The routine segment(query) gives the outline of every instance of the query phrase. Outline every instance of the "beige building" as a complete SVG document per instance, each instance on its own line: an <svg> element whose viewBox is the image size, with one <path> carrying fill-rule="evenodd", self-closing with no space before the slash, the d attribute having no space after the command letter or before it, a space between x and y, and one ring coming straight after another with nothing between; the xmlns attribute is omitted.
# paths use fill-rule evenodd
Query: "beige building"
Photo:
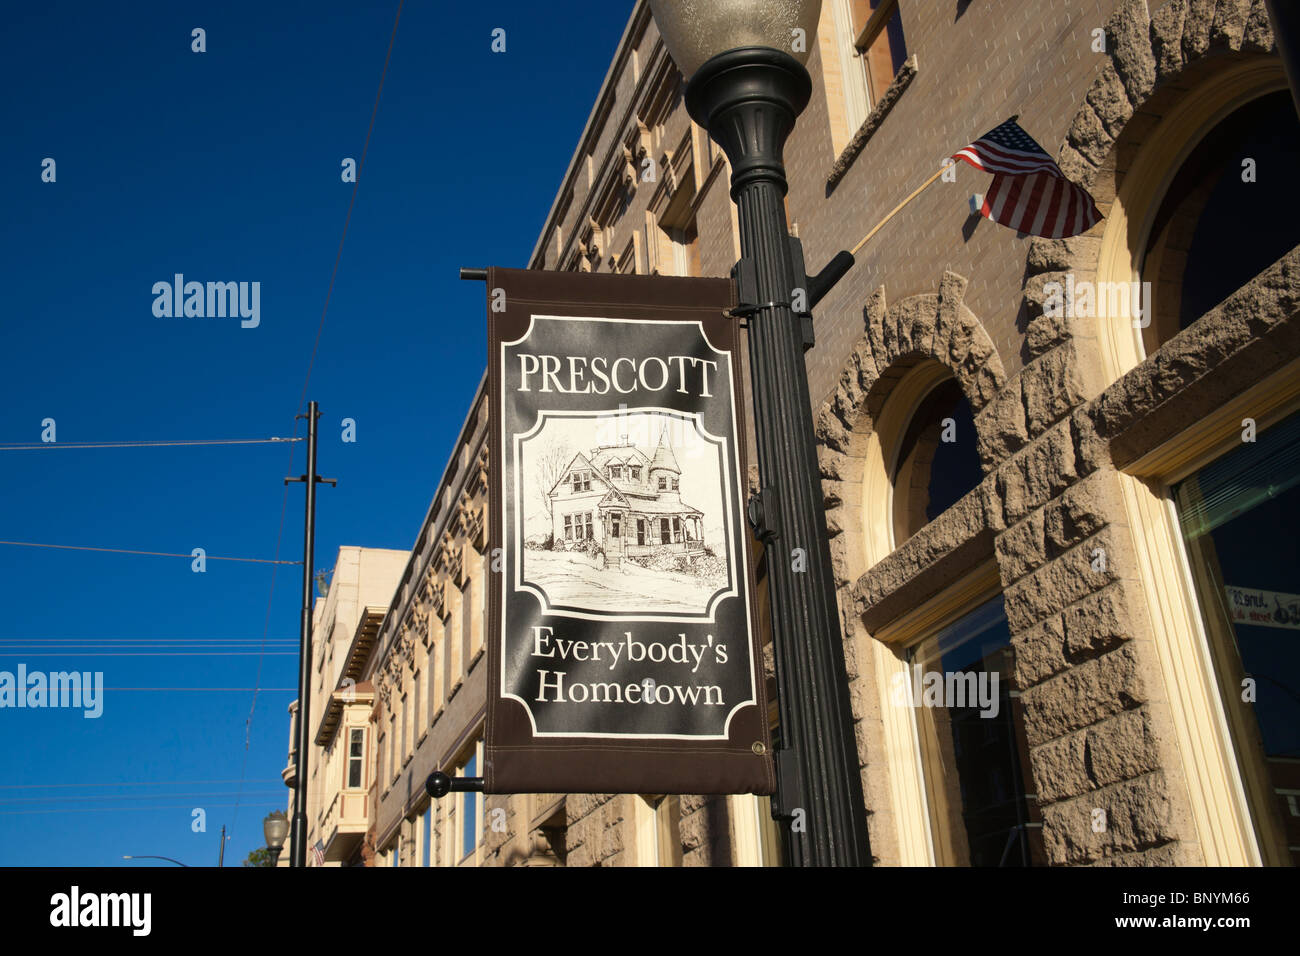
<svg viewBox="0 0 1300 956"><path fill-rule="evenodd" d="M1288 183L1300 130L1262 0L1082 0L939 4L925 0L825 0L810 62L814 96L787 144L788 218L812 272L860 238L953 153L1013 114L1071 178L1090 188L1106 218L1082 237L1053 241L1018 235L971 213L990 176L962 165L927 189L876 236L816 313L816 346L807 357L872 853L881 865L1290 865L1300 853L1299 593L1300 365L1300 196ZM748 797L627 795L455 796L430 804L421 784L434 768L476 776L482 760L486 473L486 407L481 385L362 675L377 691L378 774L371 839L382 865L730 865L779 863L780 853L763 801ZM726 160L684 111L681 82L643 2L637 2L527 265L539 269L725 276L741 252Z"/></svg>
<svg viewBox="0 0 1300 956"><path fill-rule="evenodd" d="M374 753L376 748L373 725L375 690L363 677L380 626L409 553L404 551L343 546L338 553L326 595L317 599L313 609L313 658L310 712L313 747L308 764L307 815L308 865L317 865L310 849L319 843L325 866L360 865L362 845L373 815ZM296 787L295 756L298 700L290 704L290 754L282 775L288 787ZM292 798L288 812L292 820Z"/></svg>

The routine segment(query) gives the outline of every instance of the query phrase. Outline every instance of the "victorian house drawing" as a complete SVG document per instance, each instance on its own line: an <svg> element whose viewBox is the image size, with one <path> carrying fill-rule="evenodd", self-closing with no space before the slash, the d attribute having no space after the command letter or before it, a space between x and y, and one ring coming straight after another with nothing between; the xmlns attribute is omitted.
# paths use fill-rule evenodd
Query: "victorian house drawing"
<svg viewBox="0 0 1300 956"><path fill-rule="evenodd" d="M588 540L596 542L605 552L607 567L618 566L623 556L639 556L661 548L691 556L704 553L702 512L680 500L681 471L664 429L652 455L631 444L596 446L589 454L577 453L549 493L555 549L571 549Z"/></svg>

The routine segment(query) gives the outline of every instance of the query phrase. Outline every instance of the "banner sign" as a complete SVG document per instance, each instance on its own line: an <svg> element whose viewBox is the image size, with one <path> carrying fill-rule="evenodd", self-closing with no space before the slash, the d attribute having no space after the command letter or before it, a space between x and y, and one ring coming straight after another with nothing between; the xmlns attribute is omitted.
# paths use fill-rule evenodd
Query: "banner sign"
<svg viewBox="0 0 1300 956"><path fill-rule="evenodd" d="M1269 627L1300 630L1300 595L1250 588L1224 586L1227 593L1227 606L1233 622Z"/></svg>
<svg viewBox="0 0 1300 956"><path fill-rule="evenodd" d="M774 780L742 479L745 451L737 321L724 313L735 303L731 280L568 273L488 269L490 428L490 538L496 560L489 604L486 792L772 793Z"/></svg>

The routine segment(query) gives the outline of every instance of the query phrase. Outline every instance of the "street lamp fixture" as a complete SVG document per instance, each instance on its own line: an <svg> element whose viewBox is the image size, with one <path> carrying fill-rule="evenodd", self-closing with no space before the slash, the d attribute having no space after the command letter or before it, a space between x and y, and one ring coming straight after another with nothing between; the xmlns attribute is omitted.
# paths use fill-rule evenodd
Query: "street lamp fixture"
<svg viewBox="0 0 1300 956"><path fill-rule="evenodd" d="M732 166L730 193L738 208L742 257L734 271L742 303L738 313L747 317L760 487L749 508L749 517L766 549L780 720L775 816L789 824L786 845L793 865L867 865L871 860L828 539L822 516L823 498L803 351L812 346L811 309L854 261L842 252L817 277L805 275L801 245L788 234L783 199L787 190L782 148L811 95L812 83L805 67L820 13L820 0L649 0L668 51L688 81L684 98L689 113L724 150ZM806 564L791 559L801 549Z"/></svg>
<svg viewBox="0 0 1300 956"><path fill-rule="evenodd" d="M188 865L172 858L164 856L150 855L123 855L124 860L156 859L166 861L182 867L188 867Z"/></svg>
<svg viewBox="0 0 1300 956"><path fill-rule="evenodd" d="M651 0L650 6L666 46L676 65L687 80L692 79L702 65L715 55L750 47L762 47L786 51L801 64L806 64L820 11L820 2L802 2L798 0Z"/></svg>
<svg viewBox="0 0 1300 956"><path fill-rule="evenodd" d="M289 821L284 811L276 810L266 816L263 823L264 837L266 841L266 847L271 855L272 867L276 866L289 831Z"/></svg>

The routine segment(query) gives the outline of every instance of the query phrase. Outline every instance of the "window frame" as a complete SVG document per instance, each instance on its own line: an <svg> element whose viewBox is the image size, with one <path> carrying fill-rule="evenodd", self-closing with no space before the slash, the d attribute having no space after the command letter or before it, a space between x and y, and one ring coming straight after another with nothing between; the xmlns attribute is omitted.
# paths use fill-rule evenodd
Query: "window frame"
<svg viewBox="0 0 1300 956"><path fill-rule="evenodd" d="M367 727L348 727L348 750L345 768L344 789L349 790L366 790L365 776L365 761L367 745ZM356 755L352 754L352 745L356 734L360 734L360 754ZM351 784L352 772L354 765L358 770L359 783Z"/></svg>
<svg viewBox="0 0 1300 956"><path fill-rule="evenodd" d="M398 740L397 715L394 709L389 716L389 753L388 758L389 768L388 779L386 783L386 789L391 787L396 781L400 773L400 744Z"/></svg>
<svg viewBox="0 0 1300 956"><path fill-rule="evenodd" d="M634 866L639 867L672 867L681 865L680 855L675 838L680 819L680 805L678 796L661 794L629 794L625 797L634 803L628 818L632 825L632 838L634 853Z"/></svg>
<svg viewBox="0 0 1300 956"><path fill-rule="evenodd" d="M1280 62L1249 60L1210 75L1169 109L1135 155L1106 213L1105 227L1101 235L1095 278L1100 288L1100 282L1140 282L1143 253L1149 243L1151 228L1173 181L1195 148L1230 114L1262 96L1288 88ZM1134 327L1130 316L1126 314L1096 323L1104 388L1117 380L1147 358L1141 328Z"/></svg>
<svg viewBox="0 0 1300 956"><path fill-rule="evenodd" d="M1259 432L1300 411L1300 359L1296 359L1118 472L1126 515L1133 530L1141 592L1146 603L1161 672L1166 681L1176 680L1188 690L1169 701L1183 772L1187 776L1194 823L1206 865L1290 865L1289 856L1280 852L1268 808L1273 793L1264 768L1248 748L1250 732L1234 709L1225 706L1223 680L1229 650L1205 626L1191 556L1182 537L1173 486L1239 447L1242 415L1254 416Z"/></svg>
<svg viewBox="0 0 1300 956"><path fill-rule="evenodd" d="M895 813L901 866L938 866L930 823L930 811L914 704L911 698L912 670L910 650L938 630L952 624L1003 591L996 557L988 559L938 594L880 628L867 640L875 661L875 670L885 742L888 772L895 797ZM909 707L895 706L893 696L899 685L906 689Z"/></svg>
<svg viewBox="0 0 1300 956"><path fill-rule="evenodd" d="M899 9L899 0L883 0L880 4L873 10L861 29L853 39L853 47L860 54L865 55L878 38L887 27L889 21Z"/></svg>
<svg viewBox="0 0 1300 956"><path fill-rule="evenodd" d="M1158 667L1165 685L1185 689L1167 701L1180 770L1184 774L1195 836L1207 866L1276 865L1271 841L1262 837L1259 784L1238 747L1220 685L1217 654L1205 629L1190 562L1179 526L1171 486L1210 463L1240 439L1241 417L1254 417L1261 431L1298 407L1294 378L1300 371L1300 360L1293 361L1119 470L1118 479L1125 516L1132 533L1141 599L1146 607ZM1167 110L1136 153L1106 213L1094 277L1097 283L1142 281L1137 269L1153 222L1175 176L1201 140L1232 112L1269 93L1288 87L1279 61L1266 57L1228 65L1205 78ZM1123 317L1098 323L1098 351L1102 365L1101 388L1107 388L1147 358L1140 329Z"/></svg>
<svg viewBox="0 0 1300 956"><path fill-rule="evenodd" d="M456 849L454 866L480 866L484 842L485 806L484 794L479 792L460 791L455 796L454 845ZM481 728L455 764L457 776L480 776L484 755L484 744L483 733ZM474 846L466 847L466 835L469 815L472 810L473 818Z"/></svg>
<svg viewBox="0 0 1300 956"><path fill-rule="evenodd" d="M733 794L728 797L728 808L732 820L734 833L733 865L740 867L777 867L782 865L780 845L781 837L779 826L771 815L771 797L748 794Z"/></svg>
<svg viewBox="0 0 1300 956"><path fill-rule="evenodd" d="M894 477L898 467L898 459L908 427L927 397L946 380L954 376L951 369L934 360L928 360L913 367L898 381L886 399L868 440L864 474L862 525L868 568L894 551L904 542L897 541L895 531L895 499Z"/></svg>
<svg viewBox="0 0 1300 956"><path fill-rule="evenodd" d="M910 58L904 31L902 64L894 66L892 49L885 50L890 59L887 71L873 70L873 48L883 36L887 38L890 25L895 16L902 27L901 7L897 0L886 0L868 14L861 27L857 26L863 12L859 7L870 0L833 0L823 7L824 22L819 32L825 73L824 79L829 110L833 151L837 156L847 147L881 101L886 90L898 78L901 68ZM884 85L875 89L878 82Z"/></svg>
<svg viewBox="0 0 1300 956"><path fill-rule="evenodd" d="M423 699L423 670L418 668L413 671L412 688L412 708L411 713L413 749L417 746L427 729L427 724L422 720L425 703Z"/></svg>

